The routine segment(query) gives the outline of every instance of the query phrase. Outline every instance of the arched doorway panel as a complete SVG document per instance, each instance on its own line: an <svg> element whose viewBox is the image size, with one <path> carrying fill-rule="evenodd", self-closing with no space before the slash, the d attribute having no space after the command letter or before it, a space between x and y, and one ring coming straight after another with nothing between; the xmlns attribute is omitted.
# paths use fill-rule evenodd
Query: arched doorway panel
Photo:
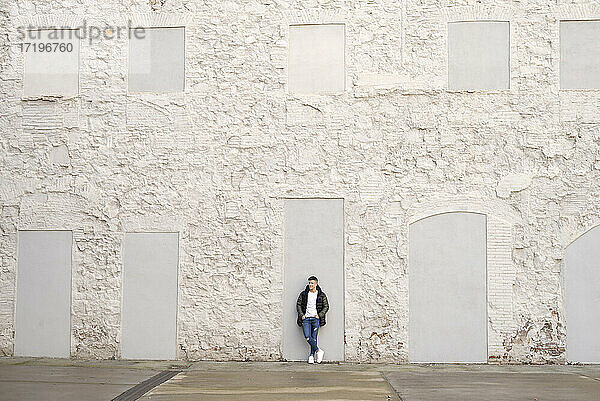
<svg viewBox="0 0 600 401"><path fill-rule="evenodd" d="M567 336L567 358L568 362L591 363L600 363L600 344L598 340L600 333L600 225L588 231L568 246L566 250L563 280L564 286L564 301Z"/></svg>
<svg viewBox="0 0 600 401"><path fill-rule="evenodd" d="M486 215L468 212L454 212L435 215L413 222L409 229L409 356L411 362L443 362L483 363L487 362L487 261Z"/></svg>

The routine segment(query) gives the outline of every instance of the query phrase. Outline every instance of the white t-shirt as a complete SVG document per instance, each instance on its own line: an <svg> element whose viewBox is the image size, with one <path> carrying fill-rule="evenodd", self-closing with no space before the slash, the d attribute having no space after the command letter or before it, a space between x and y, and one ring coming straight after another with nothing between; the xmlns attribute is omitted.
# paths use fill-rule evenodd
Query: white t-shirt
<svg viewBox="0 0 600 401"><path fill-rule="evenodd" d="M309 291L308 294L307 304L306 311L306 317L313 317L318 314L317 312L316 305L316 301L318 293L316 290L313 294L313 292Z"/></svg>

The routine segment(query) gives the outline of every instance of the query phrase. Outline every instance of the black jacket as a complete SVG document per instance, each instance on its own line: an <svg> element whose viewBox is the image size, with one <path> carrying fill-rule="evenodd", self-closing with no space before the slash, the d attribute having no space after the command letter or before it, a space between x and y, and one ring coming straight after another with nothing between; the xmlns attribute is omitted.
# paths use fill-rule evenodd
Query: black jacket
<svg viewBox="0 0 600 401"><path fill-rule="evenodd" d="M326 294L325 294L317 284L317 292L316 307L319 318L319 326L324 326L326 323L326 314L329 310L329 306ZM307 285L304 291L301 292L298 297L296 306L298 315L297 322L298 326L302 326L302 316L305 315L306 311L308 295L309 290L309 286Z"/></svg>

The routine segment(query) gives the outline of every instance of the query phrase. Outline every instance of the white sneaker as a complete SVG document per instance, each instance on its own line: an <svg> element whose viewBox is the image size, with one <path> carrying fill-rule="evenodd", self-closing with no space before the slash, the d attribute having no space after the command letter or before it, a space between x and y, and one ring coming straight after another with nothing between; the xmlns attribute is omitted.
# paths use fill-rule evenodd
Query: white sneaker
<svg viewBox="0 0 600 401"><path fill-rule="evenodd" d="M319 349L316 354L317 356L317 363L321 363L323 359L324 353L325 352L321 349Z"/></svg>
<svg viewBox="0 0 600 401"><path fill-rule="evenodd" d="M310 355L308 359L308 363L310 364L314 364L314 359L313 355Z"/></svg>

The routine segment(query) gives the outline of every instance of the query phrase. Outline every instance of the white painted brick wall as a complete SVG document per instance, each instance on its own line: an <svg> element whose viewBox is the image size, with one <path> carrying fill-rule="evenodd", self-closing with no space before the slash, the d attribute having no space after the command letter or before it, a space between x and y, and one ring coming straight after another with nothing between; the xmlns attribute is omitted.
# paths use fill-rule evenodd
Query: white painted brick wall
<svg viewBox="0 0 600 401"><path fill-rule="evenodd" d="M276 360L281 358L283 265L283 197L343 197L345 201L346 360L406 362L408 357L408 224L415 219L443 211L479 211L488 215L489 360L505 362L564 362L565 332L562 310L561 273L564 248L587 229L600 223L599 91L559 91L559 19L600 18L599 5L581 1L496 1L489 7L474 1L239 1L206 2L197 0L51 1L27 0L0 4L0 18L9 35L0 35L0 147L1 151L0 202L0 354L13 354L17 229L73 229L72 358L120 358L121 242L124 232L137 229L176 231L180 233L178 358ZM23 98L23 66L15 27L28 24L79 27L85 19L89 26L140 24L151 26L186 26L186 91L176 94L127 94L127 40L81 41L80 94L71 98ZM446 28L448 21L494 19L511 21L511 89L491 92L447 91ZM287 24L335 22L346 23L346 92L336 96L294 96L287 93ZM67 147L68 164L50 157L55 147ZM525 185L512 179L517 174L532 177ZM271 311L261 320L254 318L257 308Z"/></svg>

